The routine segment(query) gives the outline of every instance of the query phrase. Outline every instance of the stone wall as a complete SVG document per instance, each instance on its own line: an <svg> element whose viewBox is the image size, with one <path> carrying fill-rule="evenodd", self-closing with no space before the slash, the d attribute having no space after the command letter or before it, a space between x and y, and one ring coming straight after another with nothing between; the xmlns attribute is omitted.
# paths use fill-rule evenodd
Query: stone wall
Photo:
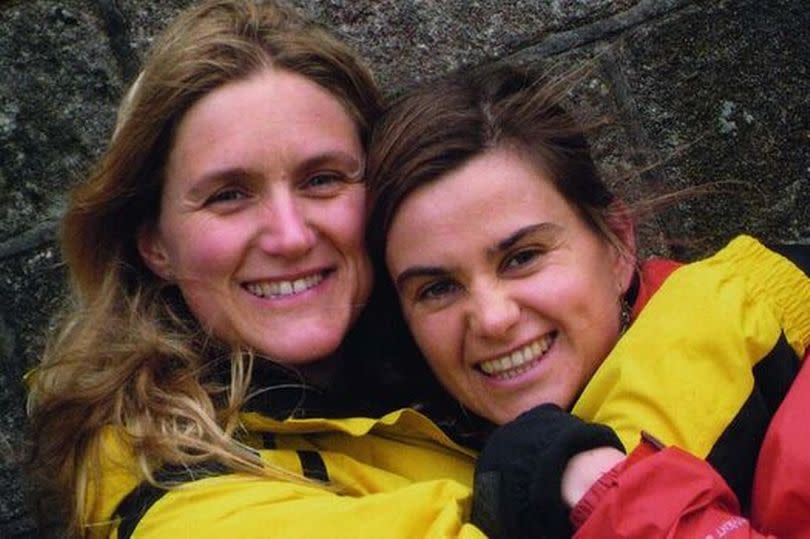
<svg viewBox="0 0 810 539"><path fill-rule="evenodd" d="M645 199L692 186L711 185L714 193L688 199L652 218L642 229L648 250L681 257L696 257L743 231L774 241L810 241L810 11L805 0L536 0L296 0L296 4L338 31L366 57L386 91L394 93L450 70L492 62L589 67L572 100L615 119L593 139L603 169L620 191L632 199ZM187 0L5 0L0 3L0 201L0 475L0 537L36 537L22 502L23 479L17 462L23 451L24 391L20 378L35 362L51 316L64 294L63 273L54 239L66 188L84 173L110 136L116 103L154 35Z"/></svg>

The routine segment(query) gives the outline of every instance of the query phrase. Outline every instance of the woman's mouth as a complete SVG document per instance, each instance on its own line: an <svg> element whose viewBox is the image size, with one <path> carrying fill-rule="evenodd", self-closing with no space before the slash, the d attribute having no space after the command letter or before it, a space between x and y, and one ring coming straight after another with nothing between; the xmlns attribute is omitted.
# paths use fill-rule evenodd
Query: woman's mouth
<svg viewBox="0 0 810 539"><path fill-rule="evenodd" d="M329 269L291 280L272 280L252 282L243 284L243 288L253 295L262 298L270 298L275 299L288 297L303 293L319 285L333 270Z"/></svg>
<svg viewBox="0 0 810 539"><path fill-rule="evenodd" d="M486 375L501 380L507 380L518 376L533 368L551 346L558 333L554 331L528 344L521 348L503 356L490 360L479 363L476 367Z"/></svg>

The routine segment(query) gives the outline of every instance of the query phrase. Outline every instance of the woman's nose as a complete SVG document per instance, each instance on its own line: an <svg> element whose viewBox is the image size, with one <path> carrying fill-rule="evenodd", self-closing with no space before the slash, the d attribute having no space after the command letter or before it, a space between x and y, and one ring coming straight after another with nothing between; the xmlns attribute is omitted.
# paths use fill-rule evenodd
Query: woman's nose
<svg viewBox="0 0 810 539"><path fill-rule="evenodd" d="M510 336L511 329L516 326L520 316L520 308L518 304L505 288L489 285L482 290L473 293L469 318L469 327L477 336L488 339L498 339Z"/></svg>
<svg viewBox="0 0 810 539"><path fill-rule="evenodd" d="M267 203L263 209L265 224L262 228L261 239L261 247L270 254L287 258L295 258L303 255L313 248L316 242L317 234L308 221L304 208L290 196L280 196Z"/></svg>

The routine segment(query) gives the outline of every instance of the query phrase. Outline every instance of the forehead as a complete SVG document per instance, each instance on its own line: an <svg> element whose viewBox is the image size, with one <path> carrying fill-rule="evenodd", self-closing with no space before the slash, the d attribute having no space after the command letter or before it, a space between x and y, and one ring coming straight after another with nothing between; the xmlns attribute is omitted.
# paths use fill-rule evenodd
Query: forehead
<svg viewBox="0 0 810 539"><path fill-rule="evenodd" d="M392 224L392 228L403 224L430 223L435 226L440 224L454 227L465 228L474 223L479 227L487 224L480 219L492 215L507 215L514 211L530 212L539 218L545 215L554 216L572 211L570 205L557 190L546 173L515 150L504 148L496 148L473 158L462 166L413 191L402 202L396 212Z"/></svg>
<svg viewBox="0 0 810 539"><path fill-rule="evenodd" d="M584 229L584 224L580 216L562 196L544 172L513 149L496 148L474 158L459 168L416 190L405 199L395 214L388 236L387 257L390 264L407 264L429 252L447 254L451 252L472 254L488 248L526 226L547 223L570 231Z"/></svg>
<svg viewBox="0 0 810 539"><path fill-rule="evenodd" d="M208 161L240 160L244 153L264 148L286 152L305 151L316 152L324 146L323 150L357 152L361 150L356 123L345 109L340 101L324 88L302 76L288 71L268 68L245 79L229 83L214 90L195 103L182 118L175 133L172 150L169 159L169 172L181 166L187 174L192 174Z"/></svg>
<svg viewBox="0 0 810 539"><path fill-rule="evenodd" d="M310 119L314 116L333 117L349 116L344 106L333 94L318 84L302 75L287 70L275 68L265 68L243 79L230 82L213 90L194 103L180 123L197 125L216 120L222 109L261 112L269 117L284 120L303 116Z"/></svg>

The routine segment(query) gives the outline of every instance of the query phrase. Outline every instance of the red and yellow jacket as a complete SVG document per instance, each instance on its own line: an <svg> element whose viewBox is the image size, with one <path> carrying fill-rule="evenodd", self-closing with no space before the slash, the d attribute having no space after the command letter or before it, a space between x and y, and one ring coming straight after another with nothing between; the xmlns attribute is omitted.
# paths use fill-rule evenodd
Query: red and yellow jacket
<svg viewBox="0 0 810 539"><path fill-rule="evenodd" d="M748 237L740 237L710 259L680 267L665 260L645 264L634 323L593 378L572 410L578 417L612 426L630 453L628 458L596 483L572 512L577 538L810 538L810 444L805 419L810 408L810 370L803 366L810 353L810 248L784 248L782 257ZM662 442L666 450L642 439L641 432L647 432Z"/></svg>

